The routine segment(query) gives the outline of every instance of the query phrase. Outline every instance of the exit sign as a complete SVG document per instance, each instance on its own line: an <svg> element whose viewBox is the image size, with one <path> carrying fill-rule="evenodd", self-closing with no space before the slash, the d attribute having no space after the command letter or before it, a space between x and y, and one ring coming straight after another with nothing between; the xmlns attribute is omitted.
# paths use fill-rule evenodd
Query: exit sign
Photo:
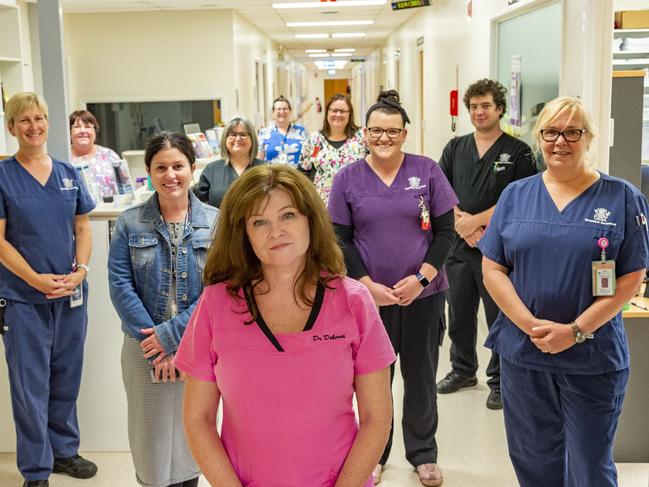
<svg viewBox="0 0 649 487"><path fill-rule="evenodd" d="M396 11L411 8L419 7L430 6L430 0L401 0L397 1L392 1L391 6L392 6L392 10Z"/></svg>

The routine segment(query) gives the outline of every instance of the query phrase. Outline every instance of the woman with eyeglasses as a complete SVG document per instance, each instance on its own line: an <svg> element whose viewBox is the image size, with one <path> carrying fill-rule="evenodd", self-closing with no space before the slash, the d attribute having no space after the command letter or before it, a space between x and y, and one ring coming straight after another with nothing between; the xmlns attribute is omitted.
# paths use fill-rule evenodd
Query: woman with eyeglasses
<svg viewBox="0 0 649 487"><path fill-rule="evenodd" d="M202 201L212 206L219 208L225 194L232 183L247 169L264 163L264 161L254 157L257 152L258 144L257 137L252 123L247 119L236 117L229 122L224 128L220 144L220 149L223 159L208 164L200 175L199 181L193 189L195 195Z"/></svg>
<svg viewBox="0 0 649 487"><path fill-rule="evenodd" d="M621 310L640 286L648 266L647 202L642 194L626 181L606 175L592 168L589 163L589 148L596 134L591 116L578 98L560 97L546 104L533 131L548 168L543 173L513 182L501 195L487 231L478 244L483 256L483 274L486 287L501 311L490 330L486 344L501 356L501 382L505 423L509 452L519 483L522 487L559 486L617 486L617 476L612 454L612 445L629 375L629 354Z"/></svg>
<svg viewBox="0 0 649 487"><path fill-rule="evenodd" d="M282 94L272 102L272 115L274 123L269 126L260 130L259 135L259 150L258 158L266 161L270 163L279 163L288 164L294 166L298 164L303 144L309 135L306 130L302 125L291 122L291 117L292 109L289 101Z"/></svg>
<svg viewBox="0 0 649 487"><path fill-rule="evenodd" d="M86 110L77 110L70 114L69 119L71 142L71 163L78 168L88 164L88 177L91 179L86 181L91 192L98 198L114 195L117 189L115 173L113 167L113 163L119 163L121 157L113 150L95 143L100 128L96 117L90 112Z"/></svg>
<svg viewBox="0 0 649 487"><path fill-rule="evenodd" d="M355 161L363 158L367 153L367 146L364 140L362 131L355 125L353 108L349 96L342 94L335 94L327 102L325 108L326 115L321 131L313 133L304 144L299 168L311 176L318 191L326 206L334 176L343 167Z"/></svg>
<svg viewBox="0 0 649 487"><path fill-rule="evenodd" d="M329 202L329 213L342 246L349 275L366 285L374 300L396 353L400 356L400 367L404 382L403 413L403 433L407 460L416 468L421 484L428 486L440 486L444 478L437 464L437 447L435 436L438 421L435 382L440 345L444 330L445 293L448 283L443 266L453 240L454 230L453 208L459 201L437 163L427 157L404 153L402 148L407 136L405 125L409 120L395 90L380 93L378 100L367 112L364 134L369 146L370 155L341 169L334 179ZM375 485L380 481L381 473L391 451L392 432L383 454L373 473Z"/></svg>

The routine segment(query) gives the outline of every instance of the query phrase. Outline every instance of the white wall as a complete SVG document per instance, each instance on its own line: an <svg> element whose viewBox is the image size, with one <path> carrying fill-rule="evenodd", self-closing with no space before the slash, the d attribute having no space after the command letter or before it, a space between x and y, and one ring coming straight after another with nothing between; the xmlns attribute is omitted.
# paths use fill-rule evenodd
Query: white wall
<svg viewBox="0 0 649 487"><path fill-rule="evenodd" d="M421 12L414 16L389 37L381 50L374 51L365 64L366 73L366 108L376 99L379 85L385 82L385 88L394 88L396 77L395 50L400 50L399 61L399 90L403 104L412 122L405 148L406 151L417 151L420 140L420 120L424 120L425 154L437 160L444 146L453 135L449 110L449 93L456 86L456 64L459 68L459 85L460 97L470 83L489 76L489 57L490 19L507 6L507 0L485 0L473 3L473 19L467 22L465 1L439 0L431 7L421 8ZM424 36L423 50L424 54L424 114L419 113L418 45L417 38ZM456 134L463 134L473 130L466 112L460 101L460 112ZM354 69L355 76L360 76L360 67Z"/></svg>
<svg viewBox="0 0 649 487"><path fill-rule="evenodd" d="M233 50L235 54L233 59L234 85L238 91L239 106L234 108L235 114L240 114L249 118L258 125L263 125L263 119L270 120L270 105L273 99L273 83L275 83L277 57L275 44L265 35L243 17L236 12L233 12ZM263 86L257 84L256 75L256 64L259 64L259 71L263 73L262 66L266 66L266 86L265 103L263 103Z"/></svg>
<svg viewBox="0 0 649 487"><path fill-rule="evenodd" d="M234 112L234 93L235 81L233 41L233 12L229 10L209 10L204 11L141 12L88 14L67 14L64 18L66 50L69 62L71 110L92 101L147 101L173 99L223 98L224 119Z"/></svg>

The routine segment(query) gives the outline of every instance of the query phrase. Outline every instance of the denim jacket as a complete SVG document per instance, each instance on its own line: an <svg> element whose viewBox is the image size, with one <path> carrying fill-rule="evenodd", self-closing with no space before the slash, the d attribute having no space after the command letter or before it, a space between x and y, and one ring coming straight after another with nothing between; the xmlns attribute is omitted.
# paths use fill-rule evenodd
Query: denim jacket
<svg viewBox="0 0 649 487"><path fill-rule="evenodd" d="M139 329L153 327L160 343L167 354L174 353L179 344L189 319L203 288L202 277L206 256L212 237L211 228L217 217L218 210L202 203L190 192L191 219L183 234L176 258L176 298L178 313L174 318L167 320L172 272L172 244L168 229L160 212L157 192L145 202L125 210L119 217L111 238L108 262L109 288L112 302L121 319L123 332L139 340L146 338Z"/></svg>

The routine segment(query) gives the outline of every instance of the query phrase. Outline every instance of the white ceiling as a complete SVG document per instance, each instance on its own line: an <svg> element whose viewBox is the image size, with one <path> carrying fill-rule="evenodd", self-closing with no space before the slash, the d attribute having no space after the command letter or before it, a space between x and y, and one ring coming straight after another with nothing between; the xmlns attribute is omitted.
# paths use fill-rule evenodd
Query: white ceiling
<svg viewBox="0 0 649 487"><path fill-rule="evenodd" d="M392 11L389 0L384 5L355 7L339 7L346 0L337 0L323 4L331 6L320 8L274 9L271 4L279 2L292 3L305 0L61 0L65 13L82 13L128 11L183 10L208 9L232 9L238 12L278 44L284 45L288 54L303 62L313 61L303 50L308 49L319 48L332 50L338 48L355 48L354 57L361 57L367 55L376 47L383 43L385 39L405 21L419 10L411 9L396 12ZM287 27L286 22L319 21L338 21L341 20L372 20L373 24L369 25L336 27ZM294 34L323 33L364 32L366 36L361 38L295 39ZM318 0L308 0L319 4Z"/></svg>

